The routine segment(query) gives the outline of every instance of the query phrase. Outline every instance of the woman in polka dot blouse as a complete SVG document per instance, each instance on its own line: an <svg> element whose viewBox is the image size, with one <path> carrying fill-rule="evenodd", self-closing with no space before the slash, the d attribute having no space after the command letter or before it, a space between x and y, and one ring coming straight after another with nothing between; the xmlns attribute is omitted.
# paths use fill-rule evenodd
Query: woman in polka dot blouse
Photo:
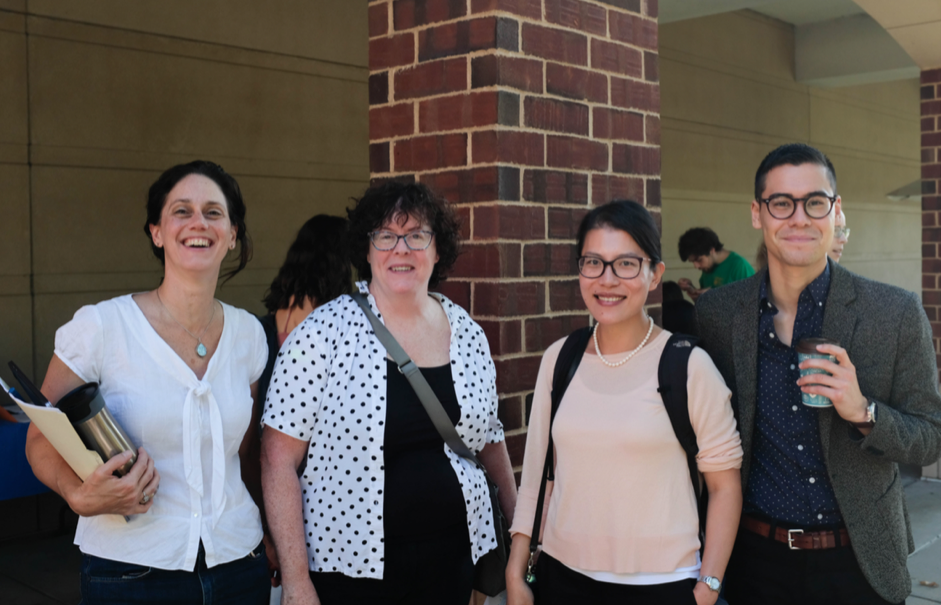
<svg viewBox="0 0 941 605"><path fill-rule="evenodd" d="M270 527L281 560L283 603L414 603L467 605L472 588L474 563L496 546L488 488L482 472L447 448L412 389L373 332L361 307L347 294L315 310L286 340L273 371L263 418L263 483ZM483 330L462 309L440 294L430 293L454 263L459 252L459 224L451 207L422 184L389 183L369 189L349 212L350 257L361 278L358 289L427 379L465 444L475 452L499 486L504 513L514 510L516 490L497 407L494 366ZM307 460L300 478L296 469Z"/></svg>
<svg viewBox="0 0 941 605"><path fill-rule="evenodd" d="M730 391L705 351L693 349L688 364L689 413L699 448L697 460L709 493L705 551L700 562L699 517L685 454L678 441L658 391L657 367L670 333L657 327L644 309L649 293L657 288L663 274L658 228L646 208L634 202L616 201L592 210L581 223L577 238L579 286L586 305L596 323L583 358L561 402L552 425L555 454L554 481L547 490L542 536L543 551L535 566L536 588L540 605L582 603L652 605L714 604L736 533L741 507L740 469L742 450L730 404ZM508 605L532 605L534 594L523 579L528 567L529 545L548 440L552 373L562 345L562 339L548 348L541 363L534 398L507 574Z"/></svg>

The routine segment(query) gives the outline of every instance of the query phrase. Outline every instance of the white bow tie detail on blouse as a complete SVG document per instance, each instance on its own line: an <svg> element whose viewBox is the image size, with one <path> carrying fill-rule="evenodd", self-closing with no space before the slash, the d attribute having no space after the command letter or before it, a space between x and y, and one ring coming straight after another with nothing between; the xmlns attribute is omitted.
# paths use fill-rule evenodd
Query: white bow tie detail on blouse
<svg viewBox="0 0 941 605"><path fill-rule="evenodd" d="M187 393L183 408L183 455L185 476L188 485L202 497L204 493L203 476L203 462L201 457L202 409L208 407L209 424L212 456L211 498L212 510L212 520L211 527L215 527L225 506L226 500L224 484L225 480L225 455L222 420L220 410L209 383L204 381L196 381L194 376L194 384Z"/></svg>

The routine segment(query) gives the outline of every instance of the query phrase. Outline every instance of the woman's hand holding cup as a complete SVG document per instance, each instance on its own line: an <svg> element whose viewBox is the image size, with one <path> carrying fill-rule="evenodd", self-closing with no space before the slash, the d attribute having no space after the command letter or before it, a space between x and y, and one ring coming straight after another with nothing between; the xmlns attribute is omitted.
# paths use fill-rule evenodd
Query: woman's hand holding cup
<svg viewBox="0 0 941 605"><path fill-rule="evenodd" d="M66 499L73 510L80 515L87 517L104 514L136 515L146 513L153 504L153 500L159 486L160 476L147 452L142 447L138 449L138 458L130 470L125 476L118 478L113 473L128 461L134 452L125 452L110 459L100 466L77 487L66 495Z"/></svg>

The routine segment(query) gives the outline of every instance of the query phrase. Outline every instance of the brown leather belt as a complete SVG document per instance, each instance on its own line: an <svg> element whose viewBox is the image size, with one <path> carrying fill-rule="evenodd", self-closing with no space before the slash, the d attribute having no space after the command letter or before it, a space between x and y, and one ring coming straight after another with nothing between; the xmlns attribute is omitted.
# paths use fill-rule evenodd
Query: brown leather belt
<svg viewBox="0 0 941 605"><path fill-rule="evenodd" d="M752 532L788 545L791 550L818 550L849 546L850 542L846 529L838 529L839 543L837 543L835 531L805 531L801 529L789 529L782 527L775 528L774 535L771 534L771 524L748 516L743 516L741 520L741 527Z"/></svg>

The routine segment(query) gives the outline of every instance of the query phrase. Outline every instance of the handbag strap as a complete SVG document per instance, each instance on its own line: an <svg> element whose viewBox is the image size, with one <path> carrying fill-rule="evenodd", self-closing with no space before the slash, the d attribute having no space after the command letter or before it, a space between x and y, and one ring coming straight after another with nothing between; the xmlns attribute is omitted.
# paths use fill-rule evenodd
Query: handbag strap
<svg viewBox="0 0 941 605"><path fill-rule="evenodd" d="M535 510L530 542L530 573L532 568L533 557L538 547L547 482L554 479L554 465L552 429L553 422L565 392L572 380L585 352L591 333L591 328L579 328L568 336L558 355L554 369L551 396L550 418L548 432L547 450Z"/></svg>
<svg viewBox="0 0 941 605"><path fill-rule="evenodd" d="M436 429L447 445L457 454L469 460L479 467L484 467L462 440L440 402L418 367L399 344L389 330L372 311L365 295L359 291L350 295L359 305L370 322L377 338L386 349L398 367L400 372L407 378Z"/></svg>

